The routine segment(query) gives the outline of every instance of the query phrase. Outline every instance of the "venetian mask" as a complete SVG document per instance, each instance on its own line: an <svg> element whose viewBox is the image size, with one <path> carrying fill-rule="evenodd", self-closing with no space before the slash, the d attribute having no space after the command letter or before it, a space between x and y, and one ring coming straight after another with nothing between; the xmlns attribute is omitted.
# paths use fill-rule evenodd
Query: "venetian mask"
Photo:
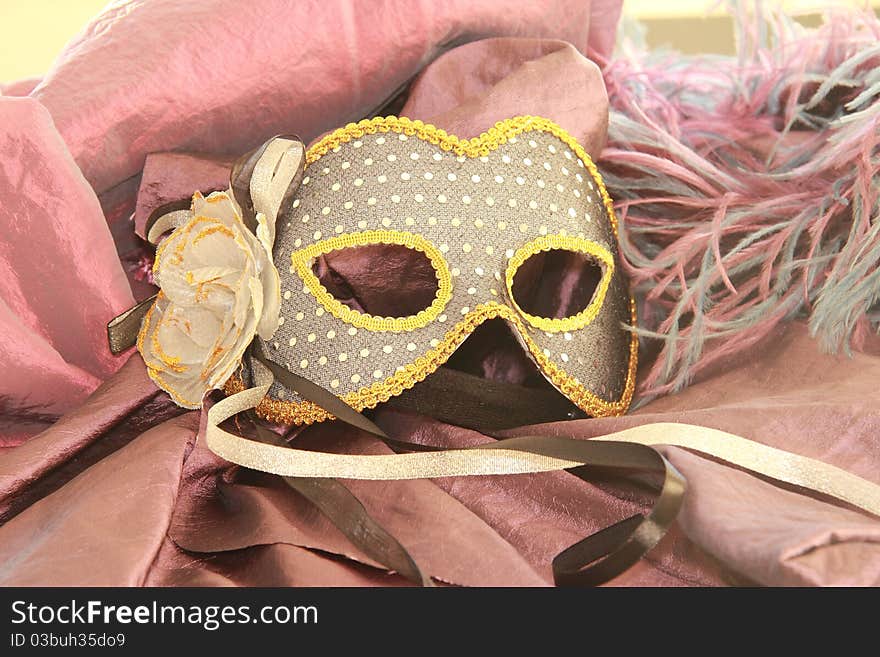
<svg viewBox="0 0 880 657"><path fill-rule="evenodd" d="M157 253L156 276L163 291L141 328L139 346L155 381L185 406L198 406L205 390L222 386L231 394L252 384L252 361L246 348L255 339L268 359L337 395L356 411L377 406L433 374L482 323L497 317L506 322L524 351L551 385L590 416L622 415L628 408L634 387L637 341L626 325L634 323L634 307L618 262L616 222L609 197L594 164L575 139L554 123L534 116L504 120L479 137L465 141L419 121L390 117L354 123L329 134L305 152L297 141L277 138L257 154L246 202L231 192L195 197L191 208L169 216L157 230L176 228ZM329 253L374 245L414 249L430 263L436 283L433 296L408 315L375 316L340 301L315 273L314 262ZM515 282L521 269L552 252L571 252L594 264L599 275L590 299L564 313L536 313L518 299ZM256 410L269 421L300 424L328 419L329 412L276 381ZM376 261L376 275L382 275L382 261Z"/></svg>

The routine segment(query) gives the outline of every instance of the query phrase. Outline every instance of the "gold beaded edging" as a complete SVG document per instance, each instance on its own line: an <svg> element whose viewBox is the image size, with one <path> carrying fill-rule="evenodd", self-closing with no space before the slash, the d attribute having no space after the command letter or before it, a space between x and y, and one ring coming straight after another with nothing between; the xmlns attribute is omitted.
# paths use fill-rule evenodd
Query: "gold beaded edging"
<svg viewBox="0 0 880 657"><path fill-rule="evenodd" d="M614 268L613 254L596 242L576 237L559 235L549 235L537 238L517 250L509 261L505 276L509 299L526 321L534 327L547 332L571 331L583 328L593 321L602 307ZM521 265L532 256L540 252L545 252L558 249L583 253L597 258L604 265L602 276L591 301L585 309L574 315L562 318L548 318L535 316L525 312L516 301L513 291L513 283L516 273Z"/></svg>
<svg viewBox="0 0 880 657"><path fill-rule="evenodd" d="M510 307L491 302L476 307L448 332L440 344L392 376L343 396L342 400L357 411L372 408L414 386L439 368L478 325L489 319L500 317L515 325L533 357L551 383L581 409L593 417L624 415L629 407L634 392L638 355L638 336L632 332L626 382L620 400L607 401L588 390L550 360L530 337L524 322ZM598 188L611 223L614 236L618 239L618 224L612 200L593 161L576 139L558 125L543 117L521 116L501 121L480 136L469 140L459 138L423 121L391 116L368 119L349 124L329 134L307 150L306 164L313 164L325 154L347 142L376 132L392 132L414 136L438 146L443 150L474 158L487 155L513 137L528 131L538 131L552 134L572 149L590 173ZM265 396L256 408L257 414L268 421L289 424L307 424L333 419L332 415L312 402L289 402ZM229 395L243 391L246 387L242 379L236 375L227 380L223 390ZM637 321L635 300L630 296L631 324L635 326Z"/></svg>
<svg viewBox="0 0 880 657"><path fill-rule="evenodd" d="M292 263L307 287L321 305L339 319L353 326L376 332L387 331L400 332L413 330L424 327L437 318L452 297L452 277L447 263L439 249L423 236L404 231L374 230L341 235L308 246L292 254ZM313 259L330 252L347 248L375 244L400 245L422 252L428 257L437 277L438 287L432 304L415 315L404 317L381 317L363 313L348 307L330 294L311 269Z"/></svg>

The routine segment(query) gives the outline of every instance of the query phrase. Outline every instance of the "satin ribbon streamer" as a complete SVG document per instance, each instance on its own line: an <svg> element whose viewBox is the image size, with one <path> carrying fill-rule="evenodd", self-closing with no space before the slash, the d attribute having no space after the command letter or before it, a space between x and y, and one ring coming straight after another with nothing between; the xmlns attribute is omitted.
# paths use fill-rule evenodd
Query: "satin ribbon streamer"
<svg viewBox="0 0 880 657"><path fill-rule="evenodd" d="M268 445L231 434L220 428L218 424L238 413L255 407L268 391L268 384L245 390L222 400L208 410L207 446L225 459L243 466L284 476L385 480L484 475L517 474L557 471L585 465L580 461L522 452L502 446L387 455L351 455L324 453ZM880 486L827 463L761 444L721 430L680 423L651 423L591 439L653 446L660 445L676 446L700 452L773 479L824 494L880 517Z"/></svg>

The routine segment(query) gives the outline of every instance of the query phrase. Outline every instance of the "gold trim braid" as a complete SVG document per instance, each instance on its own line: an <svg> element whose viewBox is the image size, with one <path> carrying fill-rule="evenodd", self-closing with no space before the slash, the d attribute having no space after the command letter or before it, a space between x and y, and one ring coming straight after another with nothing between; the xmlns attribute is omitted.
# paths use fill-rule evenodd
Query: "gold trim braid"
<svg viewBox="0 0 880 657"><path fill-rule="evenodd" d="M384 230L373 230L341 235L308 246L292 254L292 263L307 287L322 306L337 318L353 326L372 331L411 331L425 326L437 318L452 297L452 276L447 263L439 249L423 236L404 231ZM375 244L400 245L425 253L436 273L438 284L435 298L430 306L410 317L379 317L353 310L331 295L314 274L310 266L315 257L347 248Z"/></svg>
<svg viewBox="0 0 880 657"><path fill-rule="evenodd" d="M614 256L606 249L596 242L576 237L559 235L549 235L537 238L517 250L509 262L505 277L509 299L523 317L534 327L547 332L571 331L581 329L593 321L601 309L614 271ZM561 318L549 318L534 316L524 311L517 302L513 293L513 284L515 276L520 266L535 254L552 250L566 250L590 255L602 262L602 277L589 304L581 311L574 315Z"/></svg>

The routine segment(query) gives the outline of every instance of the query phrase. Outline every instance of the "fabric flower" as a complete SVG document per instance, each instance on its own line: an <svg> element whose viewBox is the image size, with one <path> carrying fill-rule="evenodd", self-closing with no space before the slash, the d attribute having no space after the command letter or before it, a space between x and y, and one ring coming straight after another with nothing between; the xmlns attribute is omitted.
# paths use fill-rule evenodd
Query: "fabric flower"
<svg viewBox="0 0 880 657"><path fill-rule="evenodd" d="M206 391L221 387L237 368L245 351L256 335L269 340L278 328L281 302L279 275L273 263L271 234L264 215L257 214L258 227L256 236L244 225L239 208L229 192L215 192L206 197L197 192L193 197L189 219L170 234L158 247L153 273L161 292L144 319L138 338L138 347L153 381L184 408L199 408Z"/></svg>

